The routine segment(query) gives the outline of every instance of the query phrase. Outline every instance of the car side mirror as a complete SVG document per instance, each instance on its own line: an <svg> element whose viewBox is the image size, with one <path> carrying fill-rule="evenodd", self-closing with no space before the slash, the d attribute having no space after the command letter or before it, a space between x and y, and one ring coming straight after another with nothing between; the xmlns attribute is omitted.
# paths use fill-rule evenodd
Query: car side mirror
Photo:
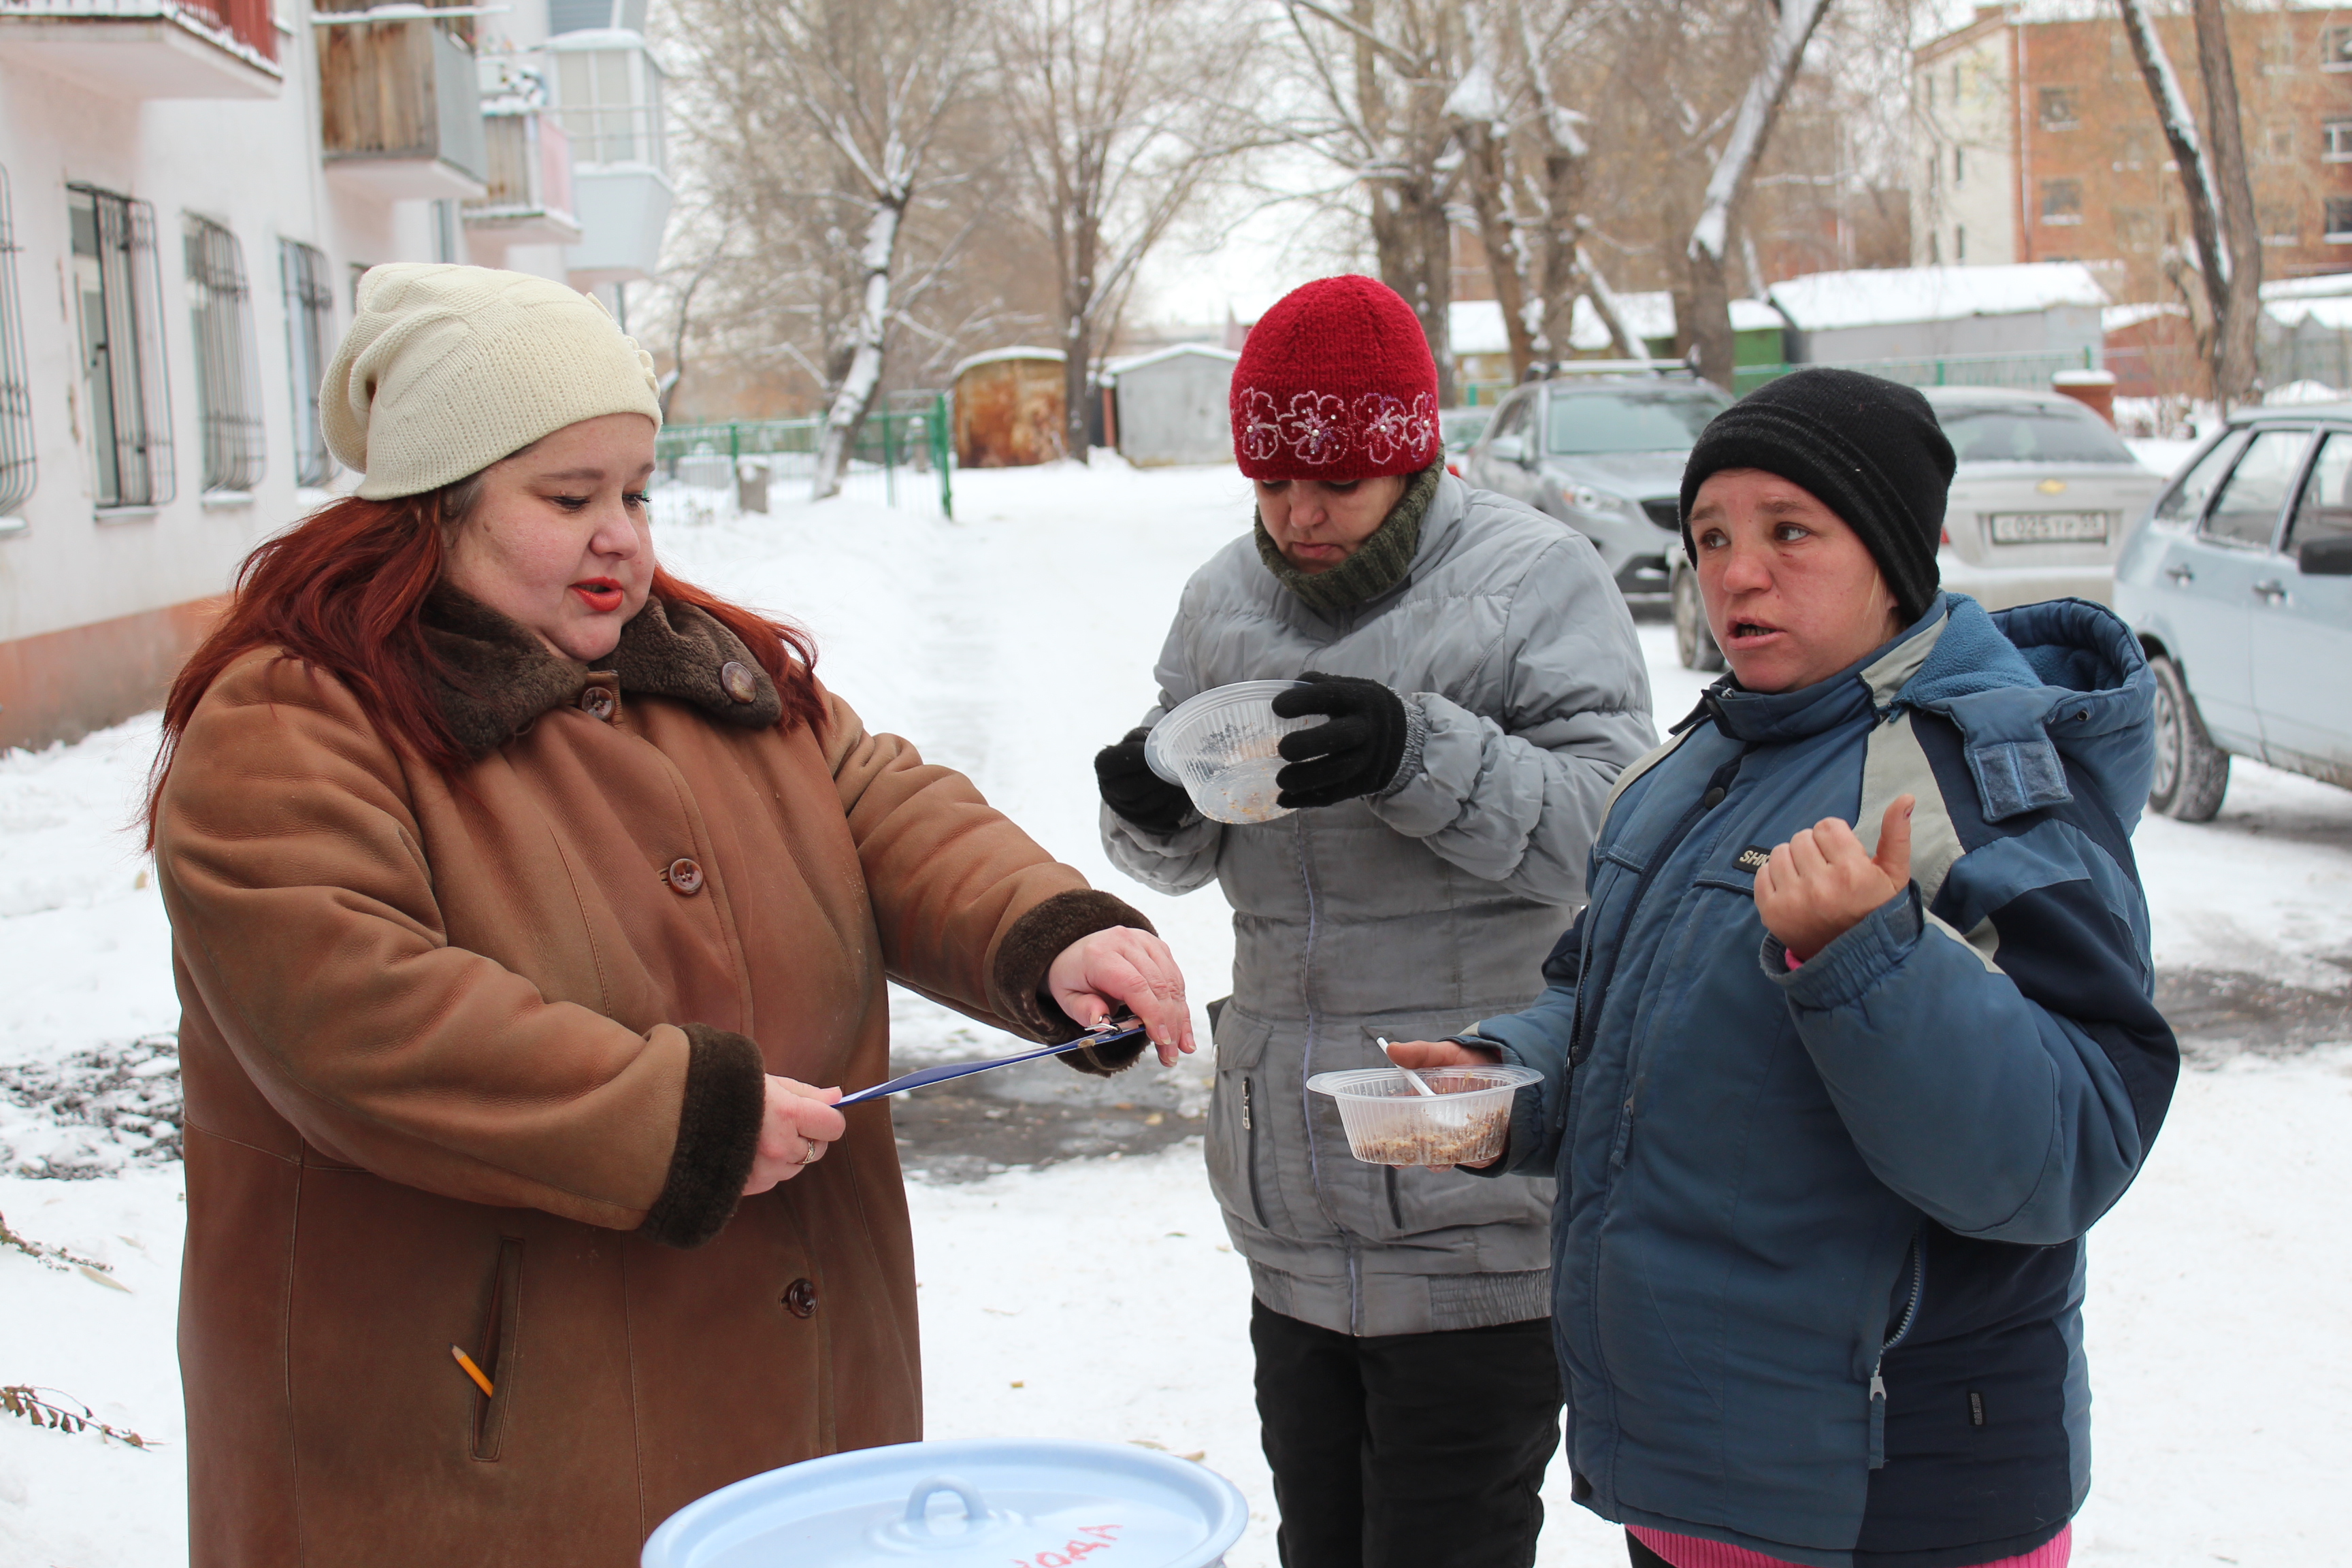
<svg viewBox="0 0 2352 1568"><path fill-rule="evenodd" d="M2305 540L2297 548L2298 569L2305 575L2352 576L2352 534Z"/></svg>
<svg viewBox="0 0 2352 1568"><path fill-rule="evenodd" d="M1489 454L1498 460L1522 465L1525 460L1525 442L1517 435L1500 435L1492 438L1488 446Z"/></svg>

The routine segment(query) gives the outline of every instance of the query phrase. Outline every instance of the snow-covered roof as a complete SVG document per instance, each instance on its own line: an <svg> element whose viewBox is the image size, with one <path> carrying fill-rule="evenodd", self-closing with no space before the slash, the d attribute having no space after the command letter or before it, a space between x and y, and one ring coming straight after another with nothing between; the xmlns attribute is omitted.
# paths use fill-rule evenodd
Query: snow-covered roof
<svg viewBox="0 0 2352 1568"><path fill-rule="evenodd" d="M1202 342L1187 342L1170 345L1149 353L1113 359L1105 363L1104 374L1114 381L1120 374L1179 357L1196 356L1216 359L1229 364L1239 362L1240 353L1219 345Z"/></svg>
<svg viewBox="0 0 2352 1568"><path fill-rule="evenodd" d="M2004 265L1924 267L1818 273L1777 283L1769 291L1771 300L1801 330L1820 331L2038 312L2055 307L2105 307L2109 298L2088 268L2079 263L2055 262Z"/></svg>
<svg viewBox="0 0 2352 1568"><path fill-rule="evenodd" d="M2186 319L2188 313L2185 307L2177 302L2124 303L2108 307L2102 311L2103 331L2110 333L2129 329L2158 317L2169 316Z"/></svg>
<svg viewBox="0 0 2352 1568"><path fill-rule="evenodd" d="M1507 352L1508 342L1499 302L1493 300L1456 300L1448 307L1452 345L1455 354L1498 354ZM1621 293L1614 298L1627 331L1638 340L1671 339L1676 332L1672 294L1660 290ZM1571 347L1581 353L1610 349L1611 339L1589 297L1579 297L1574 308L1570 333ZM1779 311L1763 300L1736 300L1730 301L1731 324L1735 331L1779 328L1786 324Z"/></svg>
<svg viewBox="0 0 2352 1568"><path fill-rule="evenodd" d="M2266 300L2316 298L2352 294L2352 271L2267 281L2261 286L2261 297Z"/></svg>
<svg viewBox="0 0 2352 1568"><path fill-rule="evenodd" d="M966 370L993 363L1008 361L1046 361L1063 363L1067 358L1062 350L1022 345L1015 345L974 354L957 363L950 373L950 379L961 375Z"/></svg>
<svg viewBox="0 0 2352 1568"><path fill-rule="evenodd" d="M2352 295L2264 302L2264 312L2282 326L2294 327L2309 321L2325 330L2336 331L2352 331Z"/></svg>

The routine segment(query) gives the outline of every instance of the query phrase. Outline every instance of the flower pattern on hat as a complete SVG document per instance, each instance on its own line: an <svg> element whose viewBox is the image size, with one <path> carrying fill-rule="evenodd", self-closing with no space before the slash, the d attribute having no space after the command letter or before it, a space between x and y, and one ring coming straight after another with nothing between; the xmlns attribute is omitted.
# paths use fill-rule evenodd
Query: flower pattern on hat
<svg viewBox="0 0 2352 1568"><path fill-rule="evenodd" d="M1387 465L1418 456L1435 437L1433 400L1426 393L1416 395L1410 406L1398 397L1372 392L1358 398L1353 408L1356 446L1375 464Z"/></svg>
<svg viewBox="0 0 2352 1568"><path fill-rule="evenodd" d="M1345 404L1338 396L1304 391L1294 395L1288 411L1282 419L1282 433L1297 458L1318 466L1332 464L1347 454L1352 444Z"/></svg>
<svg viewBox="0 0 2352 1568"><path fill-rule="evenodd" d="M1239 415L1235 421L1236 437L1245 456L1253 460L1262 462L1274 458L1281 450L1283 436L1278 411L1272 396L1262 390L1249 389L1242 393Z"/></svg>

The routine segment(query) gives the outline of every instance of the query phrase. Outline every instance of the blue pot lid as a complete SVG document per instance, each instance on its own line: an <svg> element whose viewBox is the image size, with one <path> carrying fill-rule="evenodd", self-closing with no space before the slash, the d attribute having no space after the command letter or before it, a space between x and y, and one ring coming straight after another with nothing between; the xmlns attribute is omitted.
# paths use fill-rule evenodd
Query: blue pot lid
<svg viewBox="0 0 2352 1568"><path fill-rule="evenodd" d="M787 1563L823 1564L829 1568L1213 1568L1248 1521L1245 1500L1229 1481L1199 1465L1129 1446L1069 1440L982 1439L908 1444L842 1453L756 1475L695 1501L661 1524L643 1549L642 1568L770 1568Z"/></svg>

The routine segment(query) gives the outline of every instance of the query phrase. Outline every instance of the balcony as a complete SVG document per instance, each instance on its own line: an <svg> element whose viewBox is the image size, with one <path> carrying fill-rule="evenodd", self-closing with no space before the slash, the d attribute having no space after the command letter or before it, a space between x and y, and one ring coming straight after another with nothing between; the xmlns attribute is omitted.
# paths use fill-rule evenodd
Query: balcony
<svg viewBox="0 0 2352 1568"><path fill-rule="evenodd" d="M70 80L83 89L125 100L275 98L283 80L269 0L0 0L0 58Z"/></svg>
<svg viewBox="0 0 2352 1568"><path fill-rule="evenodd" d="M551 114L532 107L498 107L485 111L487 189L481 198L466 204L462 215L473 245L501 249L511 245L577 244L584 232L575 214L572 145L567 132Z"/></svg>
<svg viewBox="0 0 2352 1568"><path fill-rule="evenodd" d="M322 154L330 182L382 200L428 199L481 200L487 191L488 163L474 51L465 41L425 17L386 21L342 19L331 12L313 16L320 68Z"/></svg>
<svg viewBox="0 0 2352 1568"><path fill-rule="evenodd" d="M566 252L567 279L576 288L650 279L657 269L662 239L674 198L673 187L661 171L649 165L614 164L576 169L577 214L583 237Z"/></svg>

